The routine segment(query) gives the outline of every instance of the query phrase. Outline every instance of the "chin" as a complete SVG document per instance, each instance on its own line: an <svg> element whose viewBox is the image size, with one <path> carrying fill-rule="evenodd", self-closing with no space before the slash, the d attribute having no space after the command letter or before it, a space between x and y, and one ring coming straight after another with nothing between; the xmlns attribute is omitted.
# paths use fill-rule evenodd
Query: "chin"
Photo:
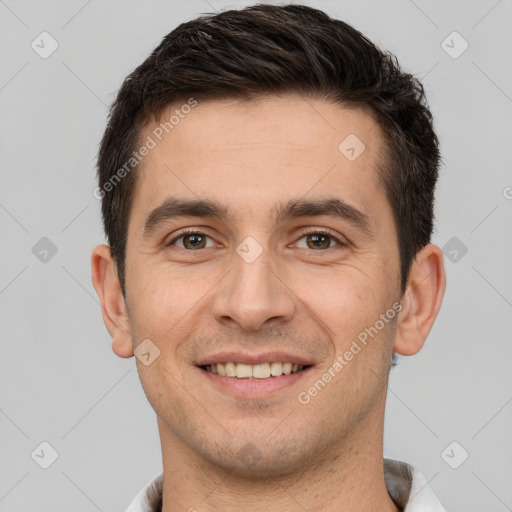
<svg viewBox="0 0 512 512"><path fill-rule="evenodd" d="M232 439L228 441L228 445L223 447L216 443L208 447L202 446L202 458L207 460L213 467L220 468L234 477L246 478L254 480L284 477L291 474L296 474L304 465L306 460L312 458L318 451L316 447L307 445L303 440L299 442L293 434L287 437L273 438L267 435L257 439L253 432L252 436L239 437L236 441Z"/></svg>

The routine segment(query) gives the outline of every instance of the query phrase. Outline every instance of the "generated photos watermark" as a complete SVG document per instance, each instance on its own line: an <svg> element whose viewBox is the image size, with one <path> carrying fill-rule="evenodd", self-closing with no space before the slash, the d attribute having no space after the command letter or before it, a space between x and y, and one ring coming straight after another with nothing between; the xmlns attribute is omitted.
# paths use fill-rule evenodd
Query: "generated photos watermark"
<svg viewBox="0 0 512 512"><path fill-rule="evenodd" d="M339 355L331 366L321 376L313 385L306 390L299 393L298 398L299 403L305 405L309 404L314 397L328 385L348 364L358 354L367 346L369 339L373 339L403 308L401 302L395 302L385 313L380 315L378 320L371 326L366 328L358 334L357 339L352 340L350 348L341 355Z"/></svg>
<svg viewBox="0 0 512 512"><path fill-rule="evenodd" d="M118 183L123 179L148 155L151 150L155 148L165 135L170 133L192 110L198 104L197 100L193 98L189 98L187 103L182 104L180 108L174 110L167 120L161 123L152 131L152 135L148 135L145 141L117 171L101 186L94 189L93 194L96 199L100 200L108 193L114 190Z"/></svg>

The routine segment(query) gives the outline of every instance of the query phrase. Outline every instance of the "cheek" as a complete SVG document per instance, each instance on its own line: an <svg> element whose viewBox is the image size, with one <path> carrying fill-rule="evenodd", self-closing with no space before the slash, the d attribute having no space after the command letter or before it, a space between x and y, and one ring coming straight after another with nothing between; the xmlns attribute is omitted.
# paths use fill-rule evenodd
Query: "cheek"
<svg viewBox="0 0 512 512"><path fill-rule="evenodd" d="M199 314L203 313L209 299L212 287L218 279L213 272L189 273L177 268L170 268L160 263L151 264L146 261L133 268L130 296L134 307L129 311L139 339L148 338L152 340L164 351L175 351L180 341L187 337L194 329L194 319Z"/></svg>
<svg viewBox="0 0 512 512"><path fill-rule="evenodd" d="M390 319L383 325L379 317L391 308L396 297L390 287L390 278L382 271L383 265L376 261L377 257L372 258L366 255L372 263L352 265L344 265L335 269L324 269L294 277L291 282L298 283L293 287L296 294L307 307L317 326L325 331L330 340L332 360L326 361L329 366L336 357L348 353L349 362L343 361L347 366L343 373L355 376L360 373L366 375L369 367L379 372L390 350L394 327Z"/></svg>
<svg viewBox="0 0 512 512"><path fill-rule="evenodd" d="M344 333L348 334L347 329L361 325L378 314L383 298L381 289L375 272L371 272L361 265L356 266L347 264L336 268L327 268L306 274L296 275L291 281L298 284L293 286L297 296L313 310L326 325L331 326L333 333L337 335Z"/></svg>

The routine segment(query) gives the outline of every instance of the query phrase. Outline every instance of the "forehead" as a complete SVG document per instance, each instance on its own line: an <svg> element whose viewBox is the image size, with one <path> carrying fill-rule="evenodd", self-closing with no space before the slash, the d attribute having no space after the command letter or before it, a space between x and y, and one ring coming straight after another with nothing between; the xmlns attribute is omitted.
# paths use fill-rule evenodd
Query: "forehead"
<svg viewBox="0 0 512 512"><path fill-rule="evenodd" d="M148 124L141 130L140 139L143 144L151 139L153 147L144 158L139 167L134 203L136 210L147 210L162 201L169 195L191 198L213 198L220 203L228 204L241 215L251 215L256 211L265 212L287 198L299 198L307 195L338 194L364 211L371 202L371 194L384 195L378 179L378 167L382 162L384 151L381 131L374 119L363 110L291 95L284 97L268 97L243 102L235 100L211 101L200 101L192 108L182 108L185 103L169 106L159 120Z"/></svg>

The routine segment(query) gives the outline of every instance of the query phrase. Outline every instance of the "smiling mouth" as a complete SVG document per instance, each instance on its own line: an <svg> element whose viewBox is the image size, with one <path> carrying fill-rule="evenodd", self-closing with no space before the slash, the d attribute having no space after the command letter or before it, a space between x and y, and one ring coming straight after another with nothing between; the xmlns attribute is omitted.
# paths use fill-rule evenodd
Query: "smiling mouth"
<svg viewBox="0 0 512 512"><path fill-rule="evenodd" d="M228 362L226 363L218 363L201 366L201 368L210 373L217 374L222 377L227 377L250 380L257 379L268 379L301 372L310 366L288 363L273 362L271 363L264 363L253 365L240 363Z"/></svg>

